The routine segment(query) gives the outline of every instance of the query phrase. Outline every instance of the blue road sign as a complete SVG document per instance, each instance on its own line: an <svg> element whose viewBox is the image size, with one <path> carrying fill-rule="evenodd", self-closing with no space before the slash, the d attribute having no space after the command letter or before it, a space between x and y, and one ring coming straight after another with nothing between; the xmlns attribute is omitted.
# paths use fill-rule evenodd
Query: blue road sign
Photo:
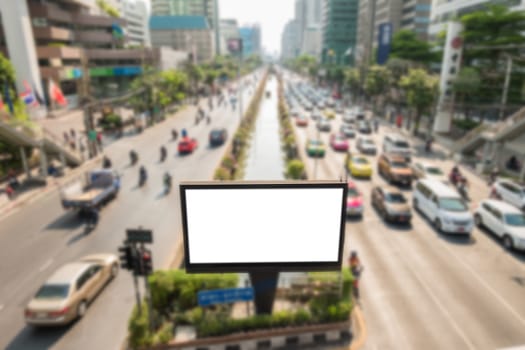
<svg viewBox="0 0 525 350"><path fill-rule="evenodd" d="M201 306L207 306L216 304L220 304L231 303L239 301L249 301L253 300L254 296L253 288L250 287L246 288L240 288L224 289L201 291L198 292L198 304Z"/></svg>

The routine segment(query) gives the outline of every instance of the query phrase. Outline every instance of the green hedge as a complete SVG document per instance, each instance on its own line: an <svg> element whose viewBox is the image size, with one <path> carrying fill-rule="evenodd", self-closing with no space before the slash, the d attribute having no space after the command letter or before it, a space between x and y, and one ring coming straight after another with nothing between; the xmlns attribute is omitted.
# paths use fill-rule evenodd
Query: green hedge
<svg viewBox="0 0 525 350"><path fill-rule="evenodd" d="M481 123L472 120L466 119L455 119L454 118L453 123L457 128L464 130L470 130L475 128L479 126L480 124Z"/></svg>
<svg viewBox="0 0 525 350"><path fill-rule="evenodd" d="M349 268L347 266L341 270L343 301L350 301L352 294L352 285L354 278ZM309 272L308 277L311 281L326 282L339 282L339 272Z"/></svg>
<svg viewBox="0 0 525 350"><path fill-rule="evenodd" d="M110 114L101 119L100 120L100 124L103 129L106 129L121 128L123 125L122 117L120 115L114 114Z"/></svg>

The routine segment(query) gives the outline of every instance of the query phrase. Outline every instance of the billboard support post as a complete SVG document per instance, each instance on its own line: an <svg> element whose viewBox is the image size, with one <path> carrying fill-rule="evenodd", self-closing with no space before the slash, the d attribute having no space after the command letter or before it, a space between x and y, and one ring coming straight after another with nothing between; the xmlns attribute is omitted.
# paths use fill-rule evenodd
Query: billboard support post
<svg viewBox="0 0 525 350"><path fill-rule="evenodd" d="M249 272L250 279L254 292L255 315L272 314L273 305L276 293L277 284L279 275L279 271L270 270L265 271L253 271Z"/></svg>

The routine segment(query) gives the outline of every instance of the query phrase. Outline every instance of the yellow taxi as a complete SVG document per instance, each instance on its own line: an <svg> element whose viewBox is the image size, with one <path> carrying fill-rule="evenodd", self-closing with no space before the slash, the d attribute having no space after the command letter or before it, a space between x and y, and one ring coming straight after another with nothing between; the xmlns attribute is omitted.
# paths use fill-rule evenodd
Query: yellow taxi
<svg viewBox="0 0 525 350"><path fill-rule="evenodd" d="M373 170L372 169L372 165L366 157L359 155L352 155L348 154L346 160L346 168L349 174L353 177L361 177L370 179L372 175Z"/></svg>

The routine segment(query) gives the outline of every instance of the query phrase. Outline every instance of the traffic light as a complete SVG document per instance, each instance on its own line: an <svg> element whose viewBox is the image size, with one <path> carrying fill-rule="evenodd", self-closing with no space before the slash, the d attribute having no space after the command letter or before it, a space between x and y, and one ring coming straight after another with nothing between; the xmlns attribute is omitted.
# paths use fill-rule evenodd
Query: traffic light
<svg viewBox="0 0 525 350"><path fill-rule="evenodd" d="M142 268L141 275L146 276L147 276L153 273L152 258L151 251L146 249L141 252Z"/></svg>
<svg viewBox="0 0 525 350"><path fill-rule="evenodd" d="M128 270L134 270L136 264L135 263L133 247L127 244L118 248L120 255L120 262L121 268Z"/></svg>

